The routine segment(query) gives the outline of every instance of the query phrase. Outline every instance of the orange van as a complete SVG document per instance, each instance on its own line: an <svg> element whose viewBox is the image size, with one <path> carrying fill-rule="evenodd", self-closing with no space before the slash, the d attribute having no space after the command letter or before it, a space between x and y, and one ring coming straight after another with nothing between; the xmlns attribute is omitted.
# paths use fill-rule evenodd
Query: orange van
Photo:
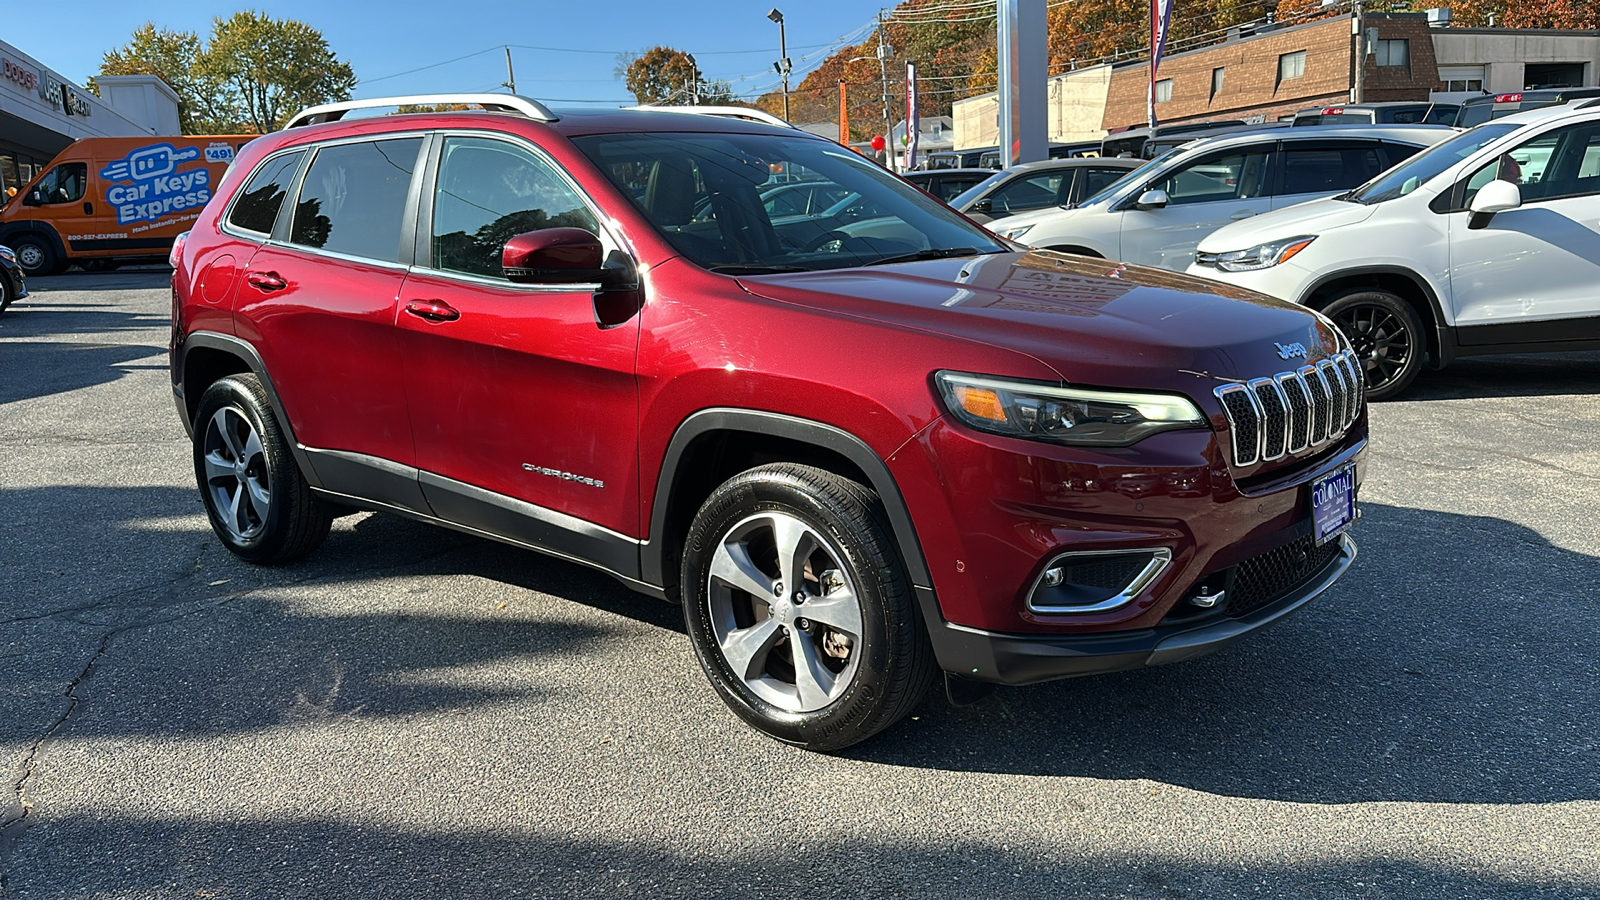
<svg viewBox="0 0 1600 900"><path fill-rule="evenodd" d="M0 213L0 245L10 246L28 275L52 275L75 263L87 269L112 268L125 259L166 257L177 235L186 230L212 195L238 148L255 136L220 136L101 138L82 138L61 152L39 176L7 201Z"/></svg>

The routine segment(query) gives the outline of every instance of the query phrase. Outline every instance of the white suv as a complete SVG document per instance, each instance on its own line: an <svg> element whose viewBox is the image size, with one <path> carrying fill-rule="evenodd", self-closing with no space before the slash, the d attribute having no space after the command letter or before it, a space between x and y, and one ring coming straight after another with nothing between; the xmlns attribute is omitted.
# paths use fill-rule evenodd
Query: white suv
<svg viewBox="0 0 1600 900"><path fill-rule="evenodd" d="M1201 241L1191 273L1225 281L1318 309L1339 325L1365 362L1370 397L1378 400L1399 393L1415 378L1425 360L1438 369L1460 355L1600 348L1600 127L1600 101L1581 100L1569 105L1526 112L1486 123L1439 144L1350 193L1297 206L1220 229Z"/></svg>
<svg viewBox="0 0 1600 900"><path fill-rule="evenodd" d="M1194 140L1163 154L1071 209L1054 209L1012 216L987 227L1002 236L1033 246L1182 271L1192 262L1197 243L1207 234L1234 221L1354 188L1426 147L1450 137L1454 130L1438 126L1372 126L1307 129L1263 129Z"/></svg>

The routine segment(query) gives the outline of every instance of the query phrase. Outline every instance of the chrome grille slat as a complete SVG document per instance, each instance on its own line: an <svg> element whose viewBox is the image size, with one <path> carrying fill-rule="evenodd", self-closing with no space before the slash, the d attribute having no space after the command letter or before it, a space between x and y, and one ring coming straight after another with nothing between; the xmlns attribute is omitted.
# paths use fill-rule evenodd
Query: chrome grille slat
<svg viewBox="0 0 1600 900"><path fill-rule="evenodd" d="M1348 350L1314 364L1245 383L1234 383L1215 389L1228 425L1235 466L1245 467L1316 449L1340 439L1359 416L1364 397L1364 381L1358 360Z"/></svg>

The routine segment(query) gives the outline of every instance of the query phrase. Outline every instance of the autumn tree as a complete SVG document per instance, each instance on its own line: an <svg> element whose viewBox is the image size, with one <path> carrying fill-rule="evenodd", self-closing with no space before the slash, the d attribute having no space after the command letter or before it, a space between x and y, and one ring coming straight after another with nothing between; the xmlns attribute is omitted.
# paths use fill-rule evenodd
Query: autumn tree
<svg viewBox="0 0 1600 900"><path fill-rule="evenodd" d="M691 105L707 83L693 56L687 52L663 46L656 46L633 58L626 66L624 75L626 87L642 105Z"/></svg>
<svg viewBox="0 0 1600 900"><path fill-rule="evenodd" d="M180 120L185 134L267 132L280 126L289 115L306 106L349 98L357 80L349 64L337 59L318 30L298 21L272 19L256 12L240 12L225 20L215 19L208 43L193 32L162 29L148 22L135 30L129 43L104 54L99 75L154 74L163 79L179 97Z"/></svg>
<svg viewBox="0 0 1600 900"><path fill-rule="evenodd" d="M200 74L196 65L202 50L201 40L194 32L159 29L150 21L135 30L129 43L104 54L99 75L154 75L161 78L178 95L180 124L185 134L221 133L238 129L225 90L216 80ZM97 94L98 88L91 77L89 87Z"/></svg>
<svg viewBox="0 0 1600 900"><path fill-rule="evenodd" d="M319 31L296 20L274 19L254 11L240 11L227 19L215 18L210 42L197 61L197 72L224 84L233 92L246 124L263 133L280 127L289 115L306 106L349 99L357 81L351 66L336 57Z"/></svg>

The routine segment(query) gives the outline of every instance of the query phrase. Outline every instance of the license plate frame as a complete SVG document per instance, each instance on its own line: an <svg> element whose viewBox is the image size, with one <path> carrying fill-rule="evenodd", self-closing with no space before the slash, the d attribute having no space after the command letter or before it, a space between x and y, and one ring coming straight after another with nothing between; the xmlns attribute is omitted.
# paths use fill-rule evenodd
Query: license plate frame
<svg viewBox="0 0 1600 900"><path fill-rule="evenodd" d="M1314 480L1310 485L1309 494L1315 544L1321 546L1337 538L1351 528L1357 516L1355 466L1347 466Z"/></svg>

